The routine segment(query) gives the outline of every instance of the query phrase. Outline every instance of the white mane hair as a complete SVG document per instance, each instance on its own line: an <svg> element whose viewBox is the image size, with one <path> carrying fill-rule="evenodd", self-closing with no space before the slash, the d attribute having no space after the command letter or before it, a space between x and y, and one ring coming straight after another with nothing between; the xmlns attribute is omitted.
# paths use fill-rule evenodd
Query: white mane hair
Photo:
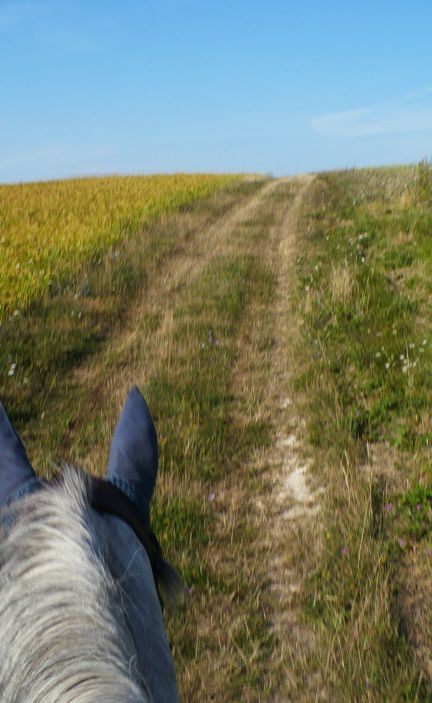
<svg viewBox="0 0 432 703"><path fill-rule="evenodd" d="M137 652L126 620L121 586L113 578L106 562L103 544L97 535L88 501L88 482L84 473L68 468L59 482L37 491L9 507L15 515L14 523L0 542L0 703L139 703L150 702L148 689L136 666Z"/></svg>

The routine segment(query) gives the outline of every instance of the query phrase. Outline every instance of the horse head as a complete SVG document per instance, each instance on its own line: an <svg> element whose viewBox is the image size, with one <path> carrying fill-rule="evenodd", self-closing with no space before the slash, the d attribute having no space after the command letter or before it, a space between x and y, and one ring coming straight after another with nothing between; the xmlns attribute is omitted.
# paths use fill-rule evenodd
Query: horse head
<svg viewBox="0 0 432 703"><path fill-rule="evenodd" d="M150 507L158 470L158 447L155 427L147 403L135 385L129 393L113 434L108 464L104 479L97 479L69 467L53 483L38 479L19 436L0 402L0 511L4 532L0 545L0 700L19 700L23 703L81 701L178 701L174 667L163 625L161 600L169 603L182 588L179 578L163 557L158 543L150 528Z"/></svg>

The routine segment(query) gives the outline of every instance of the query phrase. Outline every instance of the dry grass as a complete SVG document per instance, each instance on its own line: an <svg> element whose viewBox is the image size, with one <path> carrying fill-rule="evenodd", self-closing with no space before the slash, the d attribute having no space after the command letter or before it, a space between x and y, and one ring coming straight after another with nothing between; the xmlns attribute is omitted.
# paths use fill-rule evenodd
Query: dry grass
<svg viewBox="0 0 432 703"><path fill-rule="evenodd" d="M403 624L408 639L411 645L418 666L427 680L432 680L432 653L431 649L432 635L432 594L430 585L432 581L432 566L431 551L428 545L423 544L414 547L412 551L406 555L401 572L401 587L400 600L403 616Z"/></svg>
<svg viewBox="0 0 432 703"><path fill-rule="evenodd" d="M293 270L299 241L297 229L300 215L307 197L311 179L294 179L282 182L272 195L273 222L268 233L268 242L261 255L274 274L276 286L274 300L270 307L255 304L251 306L239 340L239 354L233 385L237 390L236 421L241 426L253 418L255 422L270 428L268 446L255 449L248 459L246 478L252 471L255 483L250 487L250 477L244 487L236 481L231 490L240 493L255 535L250 552L267 555L263 561L250 559L262 584L260 599L271 625L272 655L263 675L268 682L266 701L309 701L322 694L321 678L316 668L314 650L316 639L311 629L304 621L301 603L302 584L306 575L316 562L316 552L319 548L319 533L316 509L318 497L309 486L302 486L302 495L292 494L291 484L301 466L305 465L304 449L301 445L303 429L298 413L297 395L294 389L295 368L295 342L298 338L298 319L290 303L294 290Z"/></svg>
<svg viewBox="0 0 432 703"><path fill-rule="evenodd" d="M351 302L358 289L353 268L350 266L345 264L341 265L333 265L330 274L330 286L333 303L345 307Z"/></svg>

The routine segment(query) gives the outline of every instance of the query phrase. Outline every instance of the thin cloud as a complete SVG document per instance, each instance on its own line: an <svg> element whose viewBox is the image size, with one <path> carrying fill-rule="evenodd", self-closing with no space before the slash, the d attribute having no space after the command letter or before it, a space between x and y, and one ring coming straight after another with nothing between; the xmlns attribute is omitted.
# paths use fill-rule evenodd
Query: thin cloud
<svg viewBox="0 0 432 703"><path fill-rule="evenodd" d="M355 138L419 132L432 132L432 105L418 104L421 99L432 95L432 87L427 87L421 90L405 94L390 101L353 110L327 114L312 119L311 124L313 130L323 136L334 138Z"/></svg>

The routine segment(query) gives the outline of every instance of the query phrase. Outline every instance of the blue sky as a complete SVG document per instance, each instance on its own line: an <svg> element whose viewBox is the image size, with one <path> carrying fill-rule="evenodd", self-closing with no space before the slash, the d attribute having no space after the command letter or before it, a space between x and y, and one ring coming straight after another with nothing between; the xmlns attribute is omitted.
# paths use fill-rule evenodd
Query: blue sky
<svg viewBox="0 0 432 703"><path fill-rule="evenodd" d="M165 0L0 0L0 183L93 174L189 171L271 172L277 175L354 166L415 162L432 154L432 2L428 0L355 0Z"/></svg>

